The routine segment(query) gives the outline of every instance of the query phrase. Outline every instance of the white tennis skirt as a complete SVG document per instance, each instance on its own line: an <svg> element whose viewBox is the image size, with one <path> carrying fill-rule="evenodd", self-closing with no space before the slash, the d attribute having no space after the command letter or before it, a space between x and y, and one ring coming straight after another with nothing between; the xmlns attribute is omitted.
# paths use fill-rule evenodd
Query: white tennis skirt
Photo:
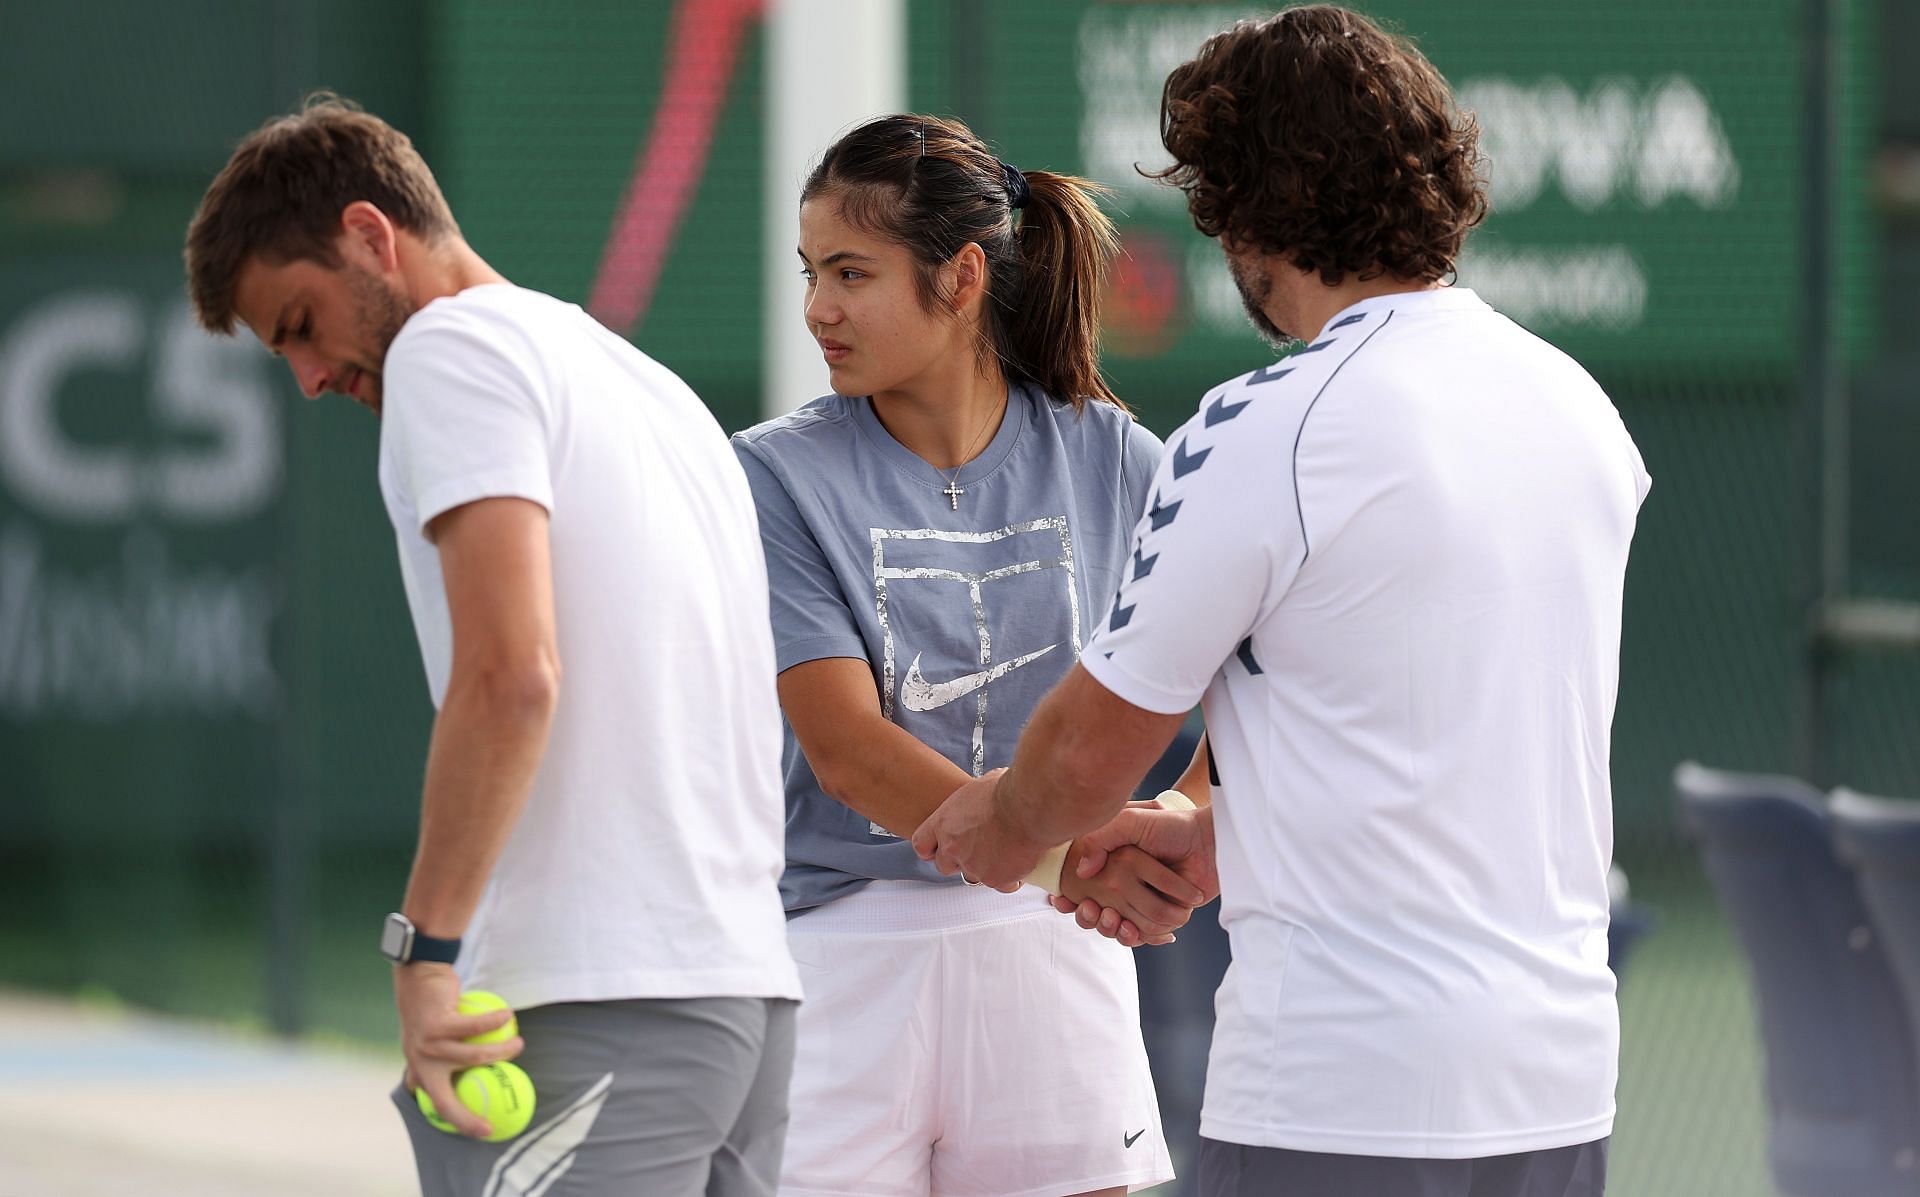
<svg viewBox="0 0 1920 1197"><path fill-rule="evenodd" d="M1057 1197L1117 1186L1142 1189L1173 1177L1141 1034L1134 967L1129 951L1054 911L1032 886L1009 896L987 888L884 880L789 922L789 942L804 984L781 1193L786 1197Z"/></svg>

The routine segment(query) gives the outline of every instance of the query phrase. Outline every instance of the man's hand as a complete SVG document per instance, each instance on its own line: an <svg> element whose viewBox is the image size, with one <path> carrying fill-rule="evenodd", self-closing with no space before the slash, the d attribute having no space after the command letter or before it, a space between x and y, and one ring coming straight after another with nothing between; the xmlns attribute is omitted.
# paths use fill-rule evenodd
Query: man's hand
<svg viewBox="0 0 1920 1197"><path fill-rule="evenodd" d="M1057 909L1072 913L1084 902L1095 910L1112 909L1132 934L1115 936L1127 947L1173 943L1174 932L1188 921L1193 908L1205 900L1199 888L1133 845L1123 845L1108 852L1105 867L1091 877L1080 876L1077 866L1085 851L1080 841L1076 841L1069 851L1061 876L1063 894L1053 899Z"/></svg>
<svg viewBox="0 0 1920 1197"><path fill-rule="evenodd" d="M1005 769L997 769L960 787L916 830L912 842L920 859L931 861L944 876L958 872L969 882L985 884L1008 894L1017 890L1051 844L1036 843L1009 824L996 797Z"/></svg>
<svg viewBox="0 0 1920 1197"><path fill-rule="evenodd" d="M504 1026L514 1016L512 1010L499 1010L476 1015L460 1015L457 1010L461 982L449 965L419 962L394 967L395 996L401 1027L401 1041L407 1064L406 1083L409 1090L425 1089L441 1117L455 1126L464 1136L483 1138L492 1132L488 1123L466 1107L456 1096L451 1075L460 1069L512 1058L525 1047L521 1037L485 1044L469 1044L463 1040Z"/></svg>
<svg viewBox="0 0 1920 1197"><path fill-rule="evenodd" d="M1201 895L1196 907L1218 896L1219 884L1215 862L1212 814L1210 806L1188 811L1164 811L1142 803L1134 803L1101 828L1083 835L1076 844L1081 856L1073 870L1083 879L1099 873L1115 853L1131 844L1170 867ZM1130 946L1156 942L1150 933L1119 908L1089 899L1077 903L1060 895L1052 903L1060 912L1075 914L1079 924Z"/></svg>

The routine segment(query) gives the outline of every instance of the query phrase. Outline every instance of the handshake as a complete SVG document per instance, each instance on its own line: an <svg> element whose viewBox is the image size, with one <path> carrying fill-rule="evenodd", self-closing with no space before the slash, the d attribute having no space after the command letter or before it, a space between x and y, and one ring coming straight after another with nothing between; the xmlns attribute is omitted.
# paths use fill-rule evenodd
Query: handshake
<svg viewBox="0 0 1920 1197"><path fill-rule="evenodd" d="M1064 844L1048 844L1047 837L1020 826L1018 805L1001 792L1007 771L1001 768L959 787L917 830L912 841L918 856L935 864L940 872L1011 893L1026 882L1046 887L1057 911L1075 915L1080 925L1131 947L1171 943L1194 909L1219 895L1211 807L1197 807L1179 791L1168 791L1159 799L1129 803L1106 823Z"/></svg>

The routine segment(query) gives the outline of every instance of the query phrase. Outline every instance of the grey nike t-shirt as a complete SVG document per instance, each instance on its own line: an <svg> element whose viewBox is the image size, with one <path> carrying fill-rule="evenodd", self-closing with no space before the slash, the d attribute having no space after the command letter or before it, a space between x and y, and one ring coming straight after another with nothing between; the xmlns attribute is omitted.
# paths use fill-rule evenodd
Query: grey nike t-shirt
<svg viewBox="0 0 1920 1197"><path fill-rule="evenodd" d="M951 481L887 433L866 399L829 395L732 438L756 500L767 563L778 670L827 657L855 657L869 662L885 716L974 775L1009 764L1021 730L1042 696L1068 672L1118 586L1162 447L1156 436L1111 405L1089 401L1080 412L1016 384L1000 428L987 448ZM916 857L911 846L822 792L789 726L784 747L787 865L780 889L790 916L856 891L873 878L953 883Z"/></svg>

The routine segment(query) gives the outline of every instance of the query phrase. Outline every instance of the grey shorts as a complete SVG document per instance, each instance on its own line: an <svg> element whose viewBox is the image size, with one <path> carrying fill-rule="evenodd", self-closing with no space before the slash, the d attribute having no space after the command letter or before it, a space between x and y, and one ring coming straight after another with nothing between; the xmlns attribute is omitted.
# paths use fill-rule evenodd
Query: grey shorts
<svg viewBox="0 0 1920 1197"><path fill-rule="evenodd" d="M1202 1138L1197 1187L1202 1197L1599 1197L1604 1192L1609 1139L1574 1146L1477 1159L1420 1159L1329 1154L1247 1146Z"/></svg>
<svg viewBox="0 0 1920 1197"><path fill-rule="evenodd" d="M516 1012L527 1047L515 1061L528 1072L537 1096L534 1120L524 1134L494 1145L439 1131L427 1122L403 1084L392 1092L412 1142L424 1197L769 1197L776 1192L788 1117L787 1099L794 1051L796 1002L778 999L716 997L551 1004Z"/></svg>

